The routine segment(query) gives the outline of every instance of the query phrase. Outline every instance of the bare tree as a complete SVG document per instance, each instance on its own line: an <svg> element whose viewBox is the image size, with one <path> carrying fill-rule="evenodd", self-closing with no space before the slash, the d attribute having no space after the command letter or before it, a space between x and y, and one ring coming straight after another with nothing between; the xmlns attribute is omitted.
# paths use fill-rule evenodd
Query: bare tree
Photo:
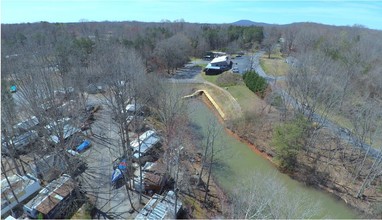
<svg viewBox="0 0 382 220"><path fill-rule="evenodd" d="M206 157L202 166L202 168L206 165L207 165L208 169L208 173L207 180L205 188L204 202L206 205L207 201L207 198L209 190L212 171L213 165L216 163L217 159L216 160L217 153L222 149L218 150L216 149L216 145L215 141L216 141L219 134L219 131L216 125L216 120L215 123L210 123L207 129L207 133L206 146L205 145L206 150L204 155L202 156ZM207 164L206 164L206 160L208 161ZM201 174L202 176L202 170L201 172L200 176Z"/></svg>
<svg viewBox="0 0 382 220"><path fill-rule="evenodd" d="M220 130L218 129L217 122L211 119L208 125L204 139L205 143L201 145L203 146L202 151L203 151L201 161L201 169L199 173L199 177L197 183L198 186L203 186L205 191L204 198L204 202L206 205L207 201L210 184L210 182L213 166L217 164L215 163L219 160L215 157L217 157L217 153L222 149L217 149L216 143ZM207 169L207 179L206 183L204 183L202 177L203 179L205 169Z"/></svg>
<svg viewBox="0 0 382 220"><path fill-rule="evenodd" d="M338 75L337 67L333 61L322 53L316 52L309 52L311 53L298 55L298 63L291 68L287 76L287 89L288 93L283 96L285 102L291 104L293 109L295 110L295 116L303 115L307 118L307 122L314 124L314 129L311 125L304 128L304 142L303 147L307 152L316 150L315 145L319 139L319 135L323 126L327 121L328 116L335 113L338 108L342 92L338 86L333 83Z"/></svg>
<svg viewBox="0 0 382 220"><path fill-rule="evenodd" d="M271 54L274 50L275 49L280 38L280 35L278 31L275 27L268 27L264 28L264 38L262 44L268 55L269 60L271 58L270 56Z"/></svg>
<svg viewBox="0 0 382 220"><path fill-rule="evenodd" d="M97 57L93 65L94 70L105 79L109 89L109 91L104 94L105 104L110 108L114 121L118 128L120 141L119 146L115 146L115 150L122 149L122 158L125 158L127 162L127 169L125 175L125 182L129 183L133 176L133 169L132 164L133 152L130 145L129 128L130 123L135 120L128 120L129 113L129 109L126 108L128 104L134 104L137 111L138 102L142 101L139 90L141 82L145 80L145 69L142 61L135 51L113 45L102 45L98 53L99 57ZM128 187L126 184L126 188L131 206L134 210ZM139 112L134 110L133 118ZM102 55L104 54L109 54L106 56Z"/></svg>
<svg viewBox="0 0 382 220"><path fill-rule="evenodd" d="M163 81L156 81L154 85L150 87L152 88L147 90L147 95L154 98L150 99L149 105L152 110L154 117L156 117L160 123L160 127L163 138L165 154L164 158L168 154L167 149L171 149L171 147L177 147L177 145L173 145L173 143L181 132L182 130L179 128L185 127L187 121L186 106L182 98L183 94L174 84ZM167 170L171 170L169 164L166 164Z"/></svg>
<svg viewBox="0 0 382 220"><path fill-rule="evenodd" d="M381 147L376 151L380 132L382 128L382 124L378 120L379 117L381 117L380 112L378 111L381 107L376 100L371 100L365 99L365 103L354 110L353 119L352 121L354 128L351 133L351 136L355 145L357 145L362 149L364 154L360 154L360 159L355 167L356 169L353 180L353 184L359 178L363 181L356 194L356 197L360 197L363 193L365 189L369 187L372 182L377 178L382 175L380 171L382 168L382 151ZM378 152L376 156L375 153L371 153L371 151ZM372 162L368 161L372 158Z"/></svg>
<svg viewBox="0 0 382 220"><path fill-rule="evenodd" d="M298 64L291 68L287 77L288 93L295 98L287 100L290 104L291 101L293 106L299 113L306 115L309 121L317 120L320 125L325 122L326 116L336 109L339 102L339 98L342 94L338 87L332 83L337 75L336 67L334 63L328 58L324 54L311 52L313 53L303 54L298 58Z"/></svg>
<svg viewBox="0 0 382 220"><path fill-rule="evenodd" d="M282 36L284 40L284 42L282 42L282 46L283 54L286 54L284 55L289 56L296 48L296 37L298 33L298 28L297 26L292 24L286 27L282 30Z"/></svg>
<svg viewBox="0 0 382 220"><path fill-rule="evenodd" d="M190 53L191 49L190 41L189 40L186 36L182 34L178 34L173 36L158 43L156 48L155 51L156 56L163 62L164 66L167 70L167 73L170 74L170 72L174 72L175 69L182 66L182 65L188 61L188 54Z"/></svg>
<svg viewBox="0 0 382 220"><path fill-rule="evenodd" d="M321 205L312 198L308 198L297 192L289 192L284 185L276 180L273 174L256 173L251 177L243 182L241 186L236 188L232 197L233 207L232 218L251 219L266 219L270 218L275 219L308 218L314 218L321 212Z"/></svg>
<svg viewBox="0 0 382 220"><path fill-rule="evenodd" d="M19 204L19 199L16 194L14 189L13 188L12 184L10 183L9 178L7 174L7 170L6 172L5 167L2 159L1 162L1 168L2 176L3 174L11 191L14 199L16 200L17 204ZM2 199L3 199L7 200L10 204L11 203L8 199L6 195L2 195ZM11 212L13 215L13 209L12 207Z"/></svg>
<svg viewBox="0 0 382 220"><path fill-rule="evenodd" d="M14 139L18 135L13 125L17 124L16 123L17 117L15 104L11 94L7 89L8 88L2 79L2 87L6 89L2 89L1 94L1 104L2 108L1 115L1 128L2 128L1 132L2 142L1 141L2 147L2 154L8 154L10 157L13 163L17 173L21 175L21 171L17 162L16 159L19 158L16 147L15 146L15 142L11 139Z"/></svg>

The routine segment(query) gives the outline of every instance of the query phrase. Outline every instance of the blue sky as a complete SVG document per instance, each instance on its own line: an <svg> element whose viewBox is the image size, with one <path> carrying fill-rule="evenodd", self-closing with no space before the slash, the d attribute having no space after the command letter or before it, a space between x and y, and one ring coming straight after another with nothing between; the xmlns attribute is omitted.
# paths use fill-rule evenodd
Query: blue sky
<svg viewBox="0 0 382 220"><path fill-rule="evenodd" d="M256 0L138 0L1 0L1 23L17 23L47 21L50 22L77 22L84 19L90 21L149 21L158 22L163 19L167 19L171 21L182 18L187 22L210 23L230 23L242 19L275 24L285 24L295 22L313 22L337 25L350 25L359 24L370 28L382 30L382 0L375 1L369 0L354 1L338 0L320 0L316 1L302 0L293 1L287 0L272 1Z"/></svg>

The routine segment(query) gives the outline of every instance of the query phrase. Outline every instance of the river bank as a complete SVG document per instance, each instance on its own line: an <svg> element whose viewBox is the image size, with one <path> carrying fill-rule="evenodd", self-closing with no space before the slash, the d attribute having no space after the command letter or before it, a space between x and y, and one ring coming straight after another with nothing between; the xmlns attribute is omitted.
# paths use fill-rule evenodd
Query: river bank
<svg viewBox="0 0 382 220"><path fill-rule="evenodd" d="M261 173L267 176L274 176L275 180L286 188L292 194L287 197L292 200L296 200L296 197L307 198L302 207L309 209L313 207L319 207L320 211L311 218L359 218L359 215L351 209L343 202L337 199L330 194L320 191L294 180L287 175L278 171L276 165L265 158L265 155L258 152L255 147L250 147L248 144L241 141L236 137L228 133L224 124L220 123L216 125L224 131L220 137L218 145L225 146L220 155L221 163L214 170L213 175L215 176L217 184L223 189L225 193L229 195L236 190L249 185L245 184L246 180L250 179L253 175ZM190 100L192 109L191 120L198 125L202 131L206 127L208 127L210 117L222 121L216 116L217 112L211 109L211 106L198 98ZM262 179L257 180L261 185ZM251 183L256 185L257 183Z"/></svg>
<svg viewBox="0 0 382 220"><path fill-rule="evenodd" d="M332 169L337 171L347 162L342 159L342 164L338 164L324 167L319 165L318 160L312 160L318 155L308 155L301 152L298 157L299 159L299 164L294 172L288 172L287 174L292 178L308 186L328 192L345 202L350 207L357 210L358 216L368 218L379 217L375 210L375 202L368 200L356 198L349 193L349 188L352 188L354 192L358 185L356 183L349 187L347 182L351 181L349 177L347 169L342 168L342 172L332 172L327 169ZM209 99L203 96L202 100L215 114L215 116L219 118L220 123L223 123L227 133L236 139L247 145L251 150L269 161L278 169L279 169L278 165L274 158L274 150L270 144L272 134L264 135L269 137L267 141L257 135L252 136L244 135L234 126L229 126L220 116ZM380 200L380 192L376 192L376 190L372 190L364 193L369 197L371 197L378 201ZM261 148L258 148L257 140L261 140ZM260 132L260 136L264 134Z"/></svg>

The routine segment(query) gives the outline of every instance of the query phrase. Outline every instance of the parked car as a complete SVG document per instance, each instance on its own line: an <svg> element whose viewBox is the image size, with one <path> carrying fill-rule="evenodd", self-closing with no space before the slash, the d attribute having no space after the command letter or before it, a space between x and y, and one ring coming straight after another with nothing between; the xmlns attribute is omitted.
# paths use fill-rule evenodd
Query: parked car
<svg viewBox="0 0 382 220"><path fill-rule="evenodd" d="M85 151L87 149L91 146L91 142L88 140L84 140L84 142L79 145L76 149L76 151L80 153L81 152Z"/></svg>
<svg viewBox="0 0 382 220"><path fill-rule="evenodd" d="M239 73L239 68L237 67L233 67L232 70L233 73Z"/></svg>

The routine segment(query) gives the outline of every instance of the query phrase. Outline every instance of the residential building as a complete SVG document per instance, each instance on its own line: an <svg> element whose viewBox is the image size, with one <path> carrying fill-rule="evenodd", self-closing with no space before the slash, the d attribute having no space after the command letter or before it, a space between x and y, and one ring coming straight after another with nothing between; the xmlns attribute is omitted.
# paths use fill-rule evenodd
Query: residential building
<svg viewBox="0 0 382 220"><path fill-rule="evenodd" d="M25 201L40 190L41 188L40 184L37 178L36 178L30 174L25 174L27 175L23 176L16 174L15 175L8 177L8 181L4 178L1 182L1 216L4 217L9 211ZM8 183L9 180L9 185Z"/></svg>
<svg viewBox="0 0 382 220"><path fill-rule="evenodd" d="M220 74L221 73L227 70L231 69L233 62L231 61L229 56L221 56L215 58L205 67L204 72L208 75Z"/></svg>
<svg viewBox="0 0 382 220"><path fill-rule="evenodd" d="M24 205L23 210L29 217L34 218L47 218L51 219L58 218L64 218L68 217L67 215L71 213L75 209L73 206L73 201L77 196L75 191L76 185L72 178L69 175L65 174L57 179L51 182L38 193L34 198Z"/></svg>

